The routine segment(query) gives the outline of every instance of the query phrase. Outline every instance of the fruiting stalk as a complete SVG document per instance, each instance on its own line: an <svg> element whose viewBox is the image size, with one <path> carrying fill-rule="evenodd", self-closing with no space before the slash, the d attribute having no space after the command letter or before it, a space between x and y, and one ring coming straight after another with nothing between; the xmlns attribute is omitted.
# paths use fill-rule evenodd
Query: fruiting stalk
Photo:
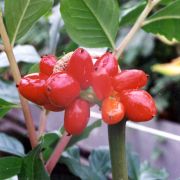
<svg viewBox="0 0 180 180"><path fill-rule="evenodd" d="M50 175L53 170L59 159L67 145L72 137L72 135L68 135L67 131L66 133L65 131L64 133L57 144L55 148L55 149L47 162L45 166L46 170Z"/></svg>
<svg viewBox="0 0 180 180"><path fill-rule="evenodd" d="M116 49L115 49L113 54L118 58L121 56L125 49L128 45L134 36L137 32L142 26L144 21L151 11L161 0L148 0L148 2L145 8L142 12L133 26L129 32L122 41Z"/></svg>
<svg viewBox="0 0 180 180"><path fill-rule="evenodd" d="M4 48L4 50L8 58L12 74L14 79L17 85L20 81L21 77L19 69L14 55L12 46L11 46L9 38L5 27L4 24L2 16L2 14L0 11L0 34L3 42ZM37 138L35 129L31 114L29 107L28 102L25 98L20 95L19 96L20 100L22 109L24 114L25 120L25 121L27 128L28 133L32 148L33 146L34 148L37 144Z"/></svg>
<svg viewBox="0 0 180 180"><path fill-rule="evenodd" d="M126 155L125 137L126 121L125 119L117 124L108 126L109 144L111 161L112 167L112 174L113 180L128 180L127 164Z"/></svg>
<svg viewBox="0 0 180 180"><path fill-rule="evenodd" d="M109 125L108 127L109 145L111 158L112 170L112 174L113 180L128 180L127 164L126 153L126 146L125 141L126 143L125 130L126 126L126 122L125 120L115 125ZM148 0L147 4L145 8L142 12L137 20L129 32L122 41L119 45L114 51L113 54L118 58L121 56L125 49L136 33L141 27L143 24L146 18L151 11L161 0Z"/></svg>

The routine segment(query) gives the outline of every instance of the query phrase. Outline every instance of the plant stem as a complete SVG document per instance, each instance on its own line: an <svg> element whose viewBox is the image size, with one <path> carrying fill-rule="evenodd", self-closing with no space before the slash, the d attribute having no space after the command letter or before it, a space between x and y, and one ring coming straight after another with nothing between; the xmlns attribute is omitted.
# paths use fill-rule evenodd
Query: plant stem
<svg viewBox="0 0 180 180"><path fill-rule="evenodd" d="M68 135L68 134L69 133L65 132L60 139L54 151L47 162L45 166L46 170L50 175L51 173L58 161L64 150L72 137L72 135Z"/></svg>
<svg viewBox="0 0 180 180"><path fill-rule="evenodd" d="M126 125L126 121L124 120L119 123L114 125L110 125L108 126L109 144L111 160L112 168L112 174L113 180L128 180L127 162L126 157L125 133ZM148 0L148 2L145 8L129 32L113 53L118 59L122 54L125 49L136 33L141 27L146 18L151 11L161 0Z"/></svg>
<svg viewBox="0 0 180 180"><path fill-rule="evenodd" d="M3 43L4 47L4 51L5 51L8 58L12 74L14 79L17 85L20 81L21 77L19 69L15 59L15 57L13 53L13 49L10 43L10 41L7 33L5 28L2 16L2 14L0 11L0 33ZM34 125L30 111L28 103L28 101L20 95L19 95L22 108L24 115L27 128L31 144L32 147L35 147L37 144L37 140L36 133Z"/></svg>
<svg viewBox="0 0 180 180"><path fill-rule="evenodd" d="M43 108L40 115L39 130L38 134L39 138L42 136L45 131L47 122L47 115L48 111L47 110Z"/></svg>
<svg viewBox="0 0 180 180"><path fill-rule="evenodd" d="M128 180L127 164L126 155L125 135L126 124L126 120L123 120L117 124L108 126L109 144L111 160L112 168L112 174L113 180Z"/></svg>
<svg viewBox="0 0 180 180"><path fill-rule="evenodd" d="M4 47L1 43L0 46L0 51L4 51Z"/></svg>
<svg viewBox="0 0 180 180"><path fill-rule="evenodd" d="M118 58L120 57L125 49L136 33L141 27L146 18L151 11L161 0L148 0L148 2L146 6L137 20L129 32L120 44L115 50L113 54Z"/></svg>

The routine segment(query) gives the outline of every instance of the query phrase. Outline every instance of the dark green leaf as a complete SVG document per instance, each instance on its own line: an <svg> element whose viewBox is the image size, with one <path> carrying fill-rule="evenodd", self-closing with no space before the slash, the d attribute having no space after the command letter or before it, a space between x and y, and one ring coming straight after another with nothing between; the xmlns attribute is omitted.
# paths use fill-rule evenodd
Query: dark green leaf
<svg viewBox="0 0 180 180"><path fill-rule="evenodd" d="M50 178L45 169L44 170L44 166L39 156L41 151L41 146L39 145L29 153L28 154L23 160L23 162L20 174L18 176L19 180L26 180L24 179L33 180L50 180Z"/></svg>
<svg viewBox="0 0 180 180"><path fill-rule="evenodd" d="M42 138L42 142L43 140L42 146L43 148L47 148L51 146L55 145L60 137L60 135L58 131L53 131L55 132L46 133Z"/></svg>
<svg viewBox="0 0 180 180"><path fill-rule="evenodd" d="M11 41L14 45L15 40L18 39L24 35L39 18L43 15L49 10L53 3L53 0L14 0L16 1L9 0L5 0L5 19L7 30Z"/></svg>
<svg viewBox="0 0 180 180"><path fill-rule="evenodd" d="M6 152L12 154L19 156L24 156L24 150L23 146L19 141L14 138L7 135L3 133L0 133L0 151Z"/></svg>
<svg viewBox="0 0 180 180"><path fill-rule="evenodd" d="M1 108L3 107L0 107L0 118L4 117L9 111L10 109L11 111L11 108L5 107Z"/></svg>
<svg viewBox="0 0 180 180"><path fill-rule="evenodd" d="M113 0L76 0L72 1L66 0L61 0L61 12L65 25L66 29L68 33L72 39L74 41L78 44L88 47L113 47L114 49L114 41L118 30L119 12L119 8L117 2Z"/></svg>
<svg viewBox="0 0 180 180"><path fill-rule="evenodd" d="M104 175L102 174L106 175L110 172L111 168L110 154L108 149L106 148L98 148L94 150L93 150L90 155L89 158L90 167L95 171L96 171L101 174Z"/></svg>
<svg viewBox="0 0 180 180"><path fill-rule="evenodd" d="M14 157L3 157L5 158L0 158L0 179L6 179L18 174L20 171L22 163L22 158Z"/></svg>
<svg viewBox="0 0 180 180"><path fill-rule="evenodd" d="M173 2L173 1L177 1L175 0L161 0L159 4L163 5L167 5Z"/></svg>
<svg viewBox="0 0 180 180"><path fill-rule="evenodd" d="M72 137L68 145L69 146L67 147L72 146L78 142L84 139L88 138L88 137L92 130L101 126L101 120L99 120L94 122L86 128L81 135L75 136Z"/></svg>
<svg viewBox="0 0 180 180"><path fill-rule="evenodd" d="M145 21L143 28L148 32L150 32L157 35L161 35L166 37L167 39L171 41L174 40L180 41L180 33L177 32L180 32L180 25L179 27L180 21L180 0L177 0L171 3L167 6L161 9L153 15L148 18L147 21Z"/></svg>
<svg viewBox="0 0 180 180"><path fill-rule="evenodd" d="M10 102L8 102L0 98L0 118L1 118L8 113L8 111L12 109L13 108L18 108L19 106Z"/></svg>
<svg viewBox="0 0 180 180"><path fill-rule="evenodd" d="M81 135L75 136L72 137L67 147L73 146L74 145L78 142L82 140L87 138L93 129L94 129L101 126L101 120L99 120L92 123L92 124L87 127ZM59 140L60 136L60 135L62 132L60 133L59 131L55 131L53 132L47 133L42 137L43 143L43 148L47 148L51 146L54 147L58 140ZM62 127L60 131L64 129Z"/></svg>
<svg viewBox="0 0 180 180"><path fill-rule="evenodd" d="M16 105L10 102L8 102L0 98L0 107L6 107Z"/></svg>
<svg viewBox="0 0 180 180"><path fill-rule="evenodd" d="M28 72L28 74L35 73L39 72L39 63L35 63L37 64L33 64L30 68Z"/></svg>
<svg viewBox="0 0 180 180"><path fill-rule="evenodd" d="M136 5L131 7L131 8L124 9L122 13L120 24L120 26L132 25L137 19L140 14L143 10L145 8L146 2L140 2L140 3Z"/></svg>

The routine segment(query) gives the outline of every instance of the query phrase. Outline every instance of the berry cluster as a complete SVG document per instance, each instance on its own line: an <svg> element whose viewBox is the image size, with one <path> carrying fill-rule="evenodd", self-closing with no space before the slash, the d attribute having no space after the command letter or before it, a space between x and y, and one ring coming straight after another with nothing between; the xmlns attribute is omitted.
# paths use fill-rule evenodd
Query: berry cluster
<svg viewBox="0 0 180 180"><path fill-rule="evenodd" d="M117 59L109 52L106 53L97 59L94 65L92 59L92 58L87 51L82 48L78 48L77 50L58 61L55 56L52 55L42 56L39 66L40 72L27 75L22 78L18 86L19 92L27 99L37 104L42 106L46 109L52 111L60 111L65 110L64 125L67 132L71 134L80 134L87 125L90 114L90 106L97 102L101 104L102 117L105 122L109 124L114 124L120 121L126 116L133 121L146 121L151 119L156 113L156 106L151 96L145 90L138 90L147 83L147 76L142 70L126 70L119 72ZM87 98L91 94L91 101ZM92 90L90 94L88 89Z"/></svg>

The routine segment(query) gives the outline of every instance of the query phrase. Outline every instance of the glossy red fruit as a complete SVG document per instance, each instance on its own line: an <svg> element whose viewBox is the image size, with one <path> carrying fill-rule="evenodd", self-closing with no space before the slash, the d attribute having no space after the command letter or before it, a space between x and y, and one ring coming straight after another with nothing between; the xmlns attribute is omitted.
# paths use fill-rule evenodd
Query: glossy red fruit
<svg viewBox="0 0 180 180"><path fill-rule="evenodd" d="M77 135L81 134L87 125L89 119L90 113L90 106L88 102L84 100L80 99L76 99L70 106L65 109L65 115L64 124L65 130L69 133L73 135Z"/></svg>
<svg viewBox="0 0 180 180"><path fill-rule="evenodd" d="M48 79L46 85L46 93L51 104L56 105L54 106L64 107L68 106L75 98L79 96L80 92L80 87L78 82L72 77L66 73L62 73L62 72L60 73L56 73L51 75Z"/></svg>
<svg viewBox="0 0 180 180"><path fill-rule="evenodd" d="M39 68L40 68L40 72L45 74L49 76L53 73L53 69L57 61L57 58L53 55L49 54L51 55L47 55L43 56L42 57L40 61Z"/></svg>
<svg viewBox="0 0 180 180"><path fill-rule="evenodd" d="M127 117L131 120L136 122L147 121L151 119L155 116L157 112L155 103L153 99L149 93L143 90L124 90L120 95L121 101L123 104L125 108Z"/></svg>
<svg viewBox="0 0 180 180"><path fill-rule="evenodd" d="M96 71L92 73L91 84L94 91L96 95L99 100L102 100L109 96L111 94L112 88L111 83L111 79L108 74L106 70L105 69L101 69L103 70Z"/></svg>
<svg viewBox="0 0 180 180"><path fill-rule="evenodd" d="M39 105L43 105L48 103L48 101L47 97L45 93L45 84L48 77L49 76L45 76L47 75L36 73L32 73L34 74L30 74L23 77L20 82L18 86L18 89L21 95L27 99Z"/></svg>
<svg viewBox="0 0 180 180"><path fill-rule="evenodd" d="M116 58L114 58L116 57L111 54L113 53L107 52L99 58L94 65L94 70L97 71L102 70L100 69L105 69L109 75L110 76L115 76L118 72L118 62Z"/></svg>
<svg viewBox="0 0 180 180"><path fill-rule="evenodd" d="M125 114L125 110L123 105L122 103L118 101L119 100L113 97L109 97L105 99L104 99L102 103L102 109L101 107L102 113L102 119L108 124L115 124L119 122L123 119Z"/></svg>
<svg viewBox="0 0 180 180"><path fill-rule="evenodd" d="M112 84L113 86L116 91L121 92L122 90L131 89L137 89L142 87L146 85L148 80L147 76L144 71L140 70L133 69L131 70L125 70L119 73L115 76L112 79Z"/></svg>
<svg viewBox="0 0 180 180"><path fill-rule="evenodd" d="M49 103L50 104L45 104L44 107L45 109L50 111L57 112L62 111L65 109L63 107L59 107L51 104Z"/></svg>
<svg viewBox="0 0 180 180"><path fill-rule="evenodd" d="M92 59L88 52L84 49L82 48L78 48L72 55L68 63L67 69L67 73L69 74L79 82L82 89L87 89L85 88L89 87L90 83L91 74L93 70L93 64Z"/></svg>

